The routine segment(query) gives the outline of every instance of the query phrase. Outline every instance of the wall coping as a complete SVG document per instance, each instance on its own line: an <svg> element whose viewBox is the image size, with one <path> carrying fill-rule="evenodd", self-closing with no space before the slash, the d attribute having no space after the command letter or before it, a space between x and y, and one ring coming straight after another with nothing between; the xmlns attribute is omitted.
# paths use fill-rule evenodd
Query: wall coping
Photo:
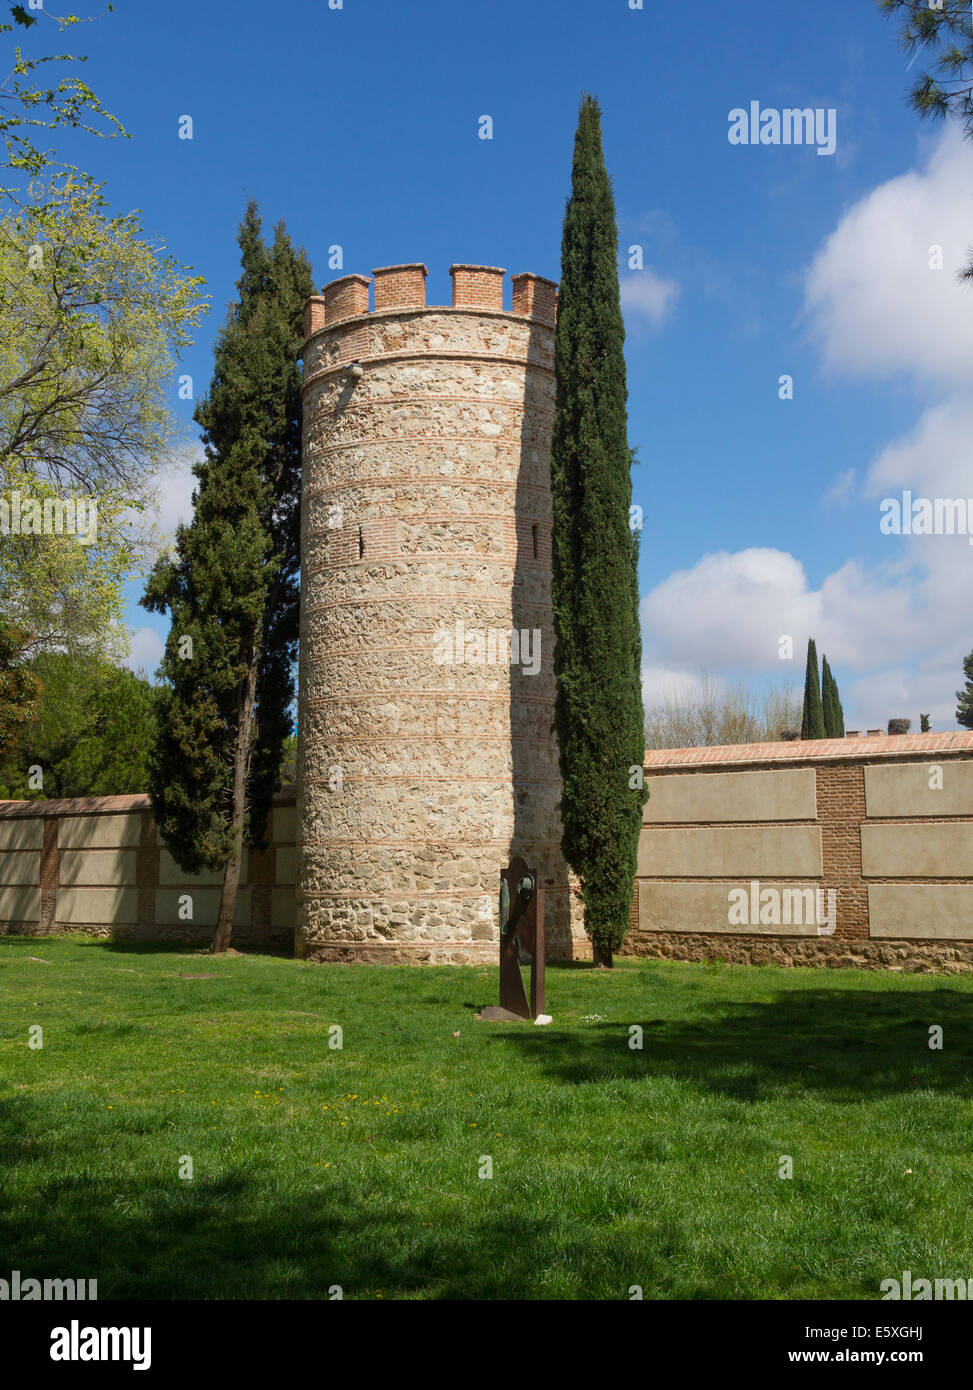
<svg viewBox="0 0 973 1390"><path fill-rule="evenodd" d="M86 815L104 815L139 812L152 809L148 794L127 795L41 800L0 800L0 819L52 817ZM272 800L274 805L288 805L296 803L296 785L281 787Z"/></svg>
<svg viewBox="0 0 973 1390"><path fill-rule="evenodd" d="M698 768L702 766L713 767L754 763L814 763L893 758L920 754L973 752L973 731L937 733L932 732L902 735L876 735L830 739L650 750L645 751L645 771L666 767Z"/></svg>

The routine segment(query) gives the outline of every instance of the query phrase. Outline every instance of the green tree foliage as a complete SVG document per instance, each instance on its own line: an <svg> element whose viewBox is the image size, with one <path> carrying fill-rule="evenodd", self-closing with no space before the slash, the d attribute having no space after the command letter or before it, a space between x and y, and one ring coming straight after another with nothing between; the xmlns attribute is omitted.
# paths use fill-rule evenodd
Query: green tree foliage
<svg viewBox="0 0 973 1390"><path fill-rule="evenodd" d="M5 152L3 185L0 189L0 493L7 509L5 534L0 535L0 599L7 620L31 630L32 650L89 644L92 650L120 651L121 584L146 555L149 539L131 518L149 501L153 478L171 453L179 433L168 407L174 365L204 311L200 281L144 237L138 215L111 215L95 179L65 164L38 142L48 133L74 127L99 135L125 132L80 77L51 75L47 65L80 62L69 54L28 56L17 47L0 94L0 136ZM22 500L97 505L95 533L82 545L70 534L39 533L31 517L17 534ZM56 19L45 10L12 6L10 23L0 25L0 44L18 29L35 39L46 26L62 29L83 22L74 15Z"/></svg>
<svg viewBox="0 0 973 1390"><path fill-rule="evenodd" d="M218 339L210 393L196 408L207 457L194 469L198 481L192 522L178 529L174 555L163 557L152 572L142 603L152 611L171 613L171 627L161 668L164 679L156 740L151 754L150 793L162 837L183 870L225 869L214 952L229 947L244 839L253 846L263 845L271 799L279 782L284 740L291 730L299 614L299 547L301 416L299 353L303 337L303 306L312 291L311 271L303 251L295 251L281 223L269 249L264 241L256 205L250 202L239 235L242 265L238 294Z"/></svg>
<svg viewBox="0 0 973 1390"><path fill-rule="evenodd" d="M637 579L637 538L630 525L632 455L627 442L626 375L617 267L617 234L613 195L603 156L599 105L592 97L583 97L574 146L571 193L564 220L555 355L557 388L551 460L554 523L552 560L556 690L555 719L563 784L561 808L564 855L580 879L586 926L598 962L609 965L627 930L633 893L638 839L647 791L642 787L644 740Z"/></svg>
<svg viewBox="0 0 973 1390"><path fill-rule="evenodd" d="M916 77L909 92L909 106L921 116L945 119L948 115L959 120L967 137L973 138L973 10L968 0L875 0L879 8L886 16L900 18L899 47L913 59L921 52L931 65ZM973 250L968 263L959 276L962 281L973 282Z"/></svg>
<svg viewBox="0 0 973 1390"><path fill-rule="evenodd" d="M958 703L956 713L957 722L964 728L973 729L973 651L964 659L963 666L965 678L964 688L956 692L956 696Z"/></svg>
<svg viewBox="0 0 973 1390"><path fill-rule="evenodd" d="M107 216L97 187L67 178L54 193L39 242L39 228L21 213L0 220L0 492L11 514L0 543L0 595L8 618L32 629L36 648L88 643L102 647L122 614L121 588L144 549L131 512L142 510L152 479L173 448L178 433L167 404L174 365L202 311L198 279L184 276L174 262L142 239L137 216ZM22 509L19 499L79 501L96 524L85 535L37 533L37 523L15 535L14 509Z"/></svg>
<svg viewBox="0 0 973 1390"><path fill-rule="evenodd" d="M927 732L931 731L930 715L920 713L920 732Z"/></svg>
<svg viewBox="0 0 973 1390"><path fill-rule="evenodd" d="M20 730L0 762L0 797L7 799L31 799L132 794L147 791L147 752L153 738L155 691L145 678L92 653L44 653L36 655L29 666L40 692L34 715Z"/></svg>
<svg viewBox="0 0 973 1390"><path fill-rule="evenodd" d="M0 757L5 755L34 714L39 694L39 686L36 678L25 665L24 656L31 634L27 630L15 627L0 616Z"/></svg>
<svg viewBox="0 0 973 1390"><path fill-rule="evenodd" d="M25 52L18 43L11 48L11 35L23 38L42 24L55 27L60 34L86 21L77 15L55 16L42 6L28 11L22 3L8 6L12 22L0 23L0 36L11 63L0 88L0 134L7 156L0 164L7 171L0 193L0 200L25 209L30 216L43 217L44 207L36 203L37 176L59 175L70 169L49 149L39 148L40 132L61 129L80 129L96 136L119 135L129 138L118 119L106 111L97 96L75 72L38 84L37 78L49 76L49 65L82 64L87 58L67 53L34 56Z"/></svg>
<svg viewBox="0 0 973 1390"><path fill-rule="evenodd" d="M280 771L280 784L284 786L296 784L297 780L297 733L291 733L283 740L283 753Z"/></svg>
<svg viewBox="0 0 973 1390"><path fill-rule="evenodd" d="M808 645L801 731L801 739L819 739L825 737L825 721L821 690L815 640L809 638Z"/></svg>
<svg viewBox="0 0 973 1390"><path fill-rule="evenodd" d="M821 683L825 738L843 738L845 734L843 711L836 682L826 657L822 655L822 679Z"/></svg>

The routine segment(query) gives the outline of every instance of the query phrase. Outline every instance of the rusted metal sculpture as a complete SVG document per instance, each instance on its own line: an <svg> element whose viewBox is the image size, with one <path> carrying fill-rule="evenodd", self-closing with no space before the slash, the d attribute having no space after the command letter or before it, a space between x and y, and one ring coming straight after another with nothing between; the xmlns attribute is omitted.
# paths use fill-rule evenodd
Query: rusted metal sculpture
<svg viewBox="0 0 973 1390"><path fill-rule="evenodd" d="M535 1019L544 1012L545 996L544 923L545 895L536 875L521 856L515 856L501 873L500 900L500 1008L491 1007L481 1010L481 1018L490 1020L515 1019ZM528 1004L520 968L522 955L530 960L530 999Z"/></svg>

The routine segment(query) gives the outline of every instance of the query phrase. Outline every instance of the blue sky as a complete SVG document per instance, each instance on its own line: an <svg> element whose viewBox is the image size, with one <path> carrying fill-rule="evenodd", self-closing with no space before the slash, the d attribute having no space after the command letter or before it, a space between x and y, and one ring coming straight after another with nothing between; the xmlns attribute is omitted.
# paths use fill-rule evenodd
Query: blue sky
<svg viewBox="0 0 973 1390"><path fill-rule="evenodd" d="M248 195L258 199L268 228L281 217L310 255L318 285L328 280L327 247L341 244L346 272L417 259L429 266L428 302L449 303L449 264L479 262L558 277L561 226L579 94L591 90L602 102L606 159L615 184L627 335L630 441L640 449L634 494L645 515L640 569L647 700L710 673L756 686L803 678L803 650L810 634L832 661L851 728L931 711L935 728L954 727L954 695L973 636L969 598L973 550L965 536L893 537L879 532L879 503L884 496L973 496L968 440L973 436L973 292L955 284L955 271L973 237L973 148L949 130L920 123L905 105L908 60L872 0L819 0L811 7L756 0L745 7L703 0L691 7L612 0L493 0L453 5L437 0L293 0L115 1L115 12L71 34L71 48L89 54L84 77L131 132L131 141L65 141L75 160L105 182L112 207L143 210L146 230L206 277L214 308L182 366L205 391L214 339L239 270L235 234ZM731 145L728 114L755 101L765 108L834 108L838 141L833 156L806 145ZM165 624L132 604L133 660L153 667ZM164 490L163 523L184 513L190 486L178 468ZM643 246L644 270L628 270L629 246ZM779 638L793 636L794 660L779 660ZM494 139L477 138L481 115L493 117ZM179 118L192 116L194 139L178 139ZM781 375L793 377L793 400L778 399ZM930 269L928 247L943 246L943 269ZM173 407L196 429L173 387Z"/></svg>

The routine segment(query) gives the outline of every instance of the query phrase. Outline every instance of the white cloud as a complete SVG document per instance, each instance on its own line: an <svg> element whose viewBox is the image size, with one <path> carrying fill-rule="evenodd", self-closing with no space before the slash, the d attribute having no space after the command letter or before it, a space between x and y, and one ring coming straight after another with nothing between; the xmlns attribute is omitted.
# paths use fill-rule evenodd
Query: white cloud
<svg viewBox="0 0 973 1390"><path fill-rule="evenodd" d="M702 685L700 673L663 665L644 665L642 671L642 684L643 702L646 709L662 704L668 695L677 696L683 699L695 699L699 697Z"/></svg>
<svg viewBox="0 0 973 1390"><path fill-rule="evenodd" d="M159 549L172 540L177 525L190 520L192 515L192 493L198 482L191 470L193 464L203 457L199 444L182 447L160 468L144 494L145 511L130 511L127 515L141 541L154 549Z"/></svg>
<svg viewBox="0 0 973 1390"><path fill-rule="evenodd" d="M704 556L693 568L672 573L642 600L644 698L648 706L658 703L667 689L697 690L699 680L689 673L706 669L751 680L802 686L807 637L815 637L819 655L826 654L838 677L848 725L884 728L889 717L910 716L918 729L918 711L930 712L939 729L955 726L953 692L959 683L962 657L973 644L973 625L963 619L965 589L946 603L908 563L867 569L849 560L812 590L800 560L785 552L764 547ZM780 660L779 638L792 637L793 659Z"/></svg>
<svg viewBox="0 0 973 1390"><path fill-rule="evenodd" d="M973 351L973 300L969 287L957 284L956 271L965 263L973 235L973 147L949 124L923 167L882 184L848 210L812 262L806 277L806 308L827 366L866 373L909 372L917 377L957 383L968 382ZM942 248L942 269L930 269L930 254L933 247Z"/></svg>
<svg viewBox="0 0 973 1390"><path fill-rule="evenodd" d="M642 600L641 611L649 664L671 664L681 668L721 670L734 667L757 672L778 662L778 638L783 635L813 631L819 624L819 602L808 590L803 566L791 555L776 549L752 548L734 553L722 552L705 556L691 569L673 572Z"/></svg>
<svg viewBox="0 0 973 1390"><path fill-rule="evenodd" d="M646 320L653 329L659 330L674 309L681 291L678 282L661 276L647 266L624 277L620 281L621 304L626 317Z"/></svg>
<svg viewBox="0 0 973 1390"><path fill-rule="evenodd" d="M973 497L973 393L962 394L958 392L945 401L926 410L910 433L885 447L871 465L864 486L866 496L879 499L893 490L911 489L915 495L934 497ZM973 294L967 310L973 320Z"/></svg>
<svg viewBox="0 0 973 1390"><path fill-rule="evenodd" d="M172 535L178 524L190 521L192 514L192 494L198 482L191 471L192 465L203 457L199 446L186 449L175 455L158 480L158 494L155 521L161 532L167 536Z"/></svg>
<svg viewBox="0 0 973 1390"><path fill-rule="evenodd" d="M142 625L132 633L131 653L124 664L133 670L142 670L151 681L164 653L164 643L162 637L152 628Z"/></svg>

